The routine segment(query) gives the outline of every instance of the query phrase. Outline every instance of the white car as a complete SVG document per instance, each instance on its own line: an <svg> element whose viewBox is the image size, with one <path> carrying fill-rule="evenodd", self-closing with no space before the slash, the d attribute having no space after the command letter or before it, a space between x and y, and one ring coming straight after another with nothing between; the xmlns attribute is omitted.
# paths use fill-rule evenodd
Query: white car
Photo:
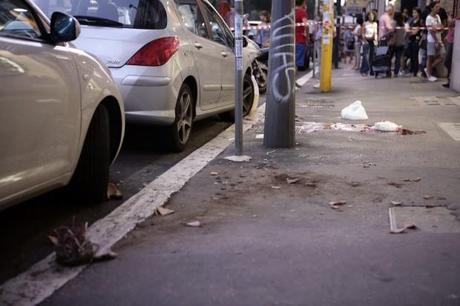
<svg viewBox="0 0 460 306"><path fill-rule="evenodd" d="M189 140L193 121L216 114L227 112L229 119L234 108L235 75L234 71L235 57L233 52L234 36L212 5L206 0L125 0L35 0L48 15L55 11L64 11L75 16L81 24L82 34L75 42L76 46L97 56L109 67L122 93L125 103L127 120L131 122L167 126L170 134L171 147L178 151L183 149ZM257 50L247 49L244 53L244 114L248 113L254 100L254 85L251 79L251 64L257 55Z"/></svg>
<svg viewBox="0 0 460 306"><path fill-rule="evenodd" d="M121 95L107 68L96 59L68 43L77 37L80 31L78 21L72 17L63 13L54 13L50 24L46 16L32 3L25 0L0 0L0 209L61 186L70 185L70 190L84 202L99 202L104 200L107 194L109 166L118 154L124 134L124 109Z"/></svg>

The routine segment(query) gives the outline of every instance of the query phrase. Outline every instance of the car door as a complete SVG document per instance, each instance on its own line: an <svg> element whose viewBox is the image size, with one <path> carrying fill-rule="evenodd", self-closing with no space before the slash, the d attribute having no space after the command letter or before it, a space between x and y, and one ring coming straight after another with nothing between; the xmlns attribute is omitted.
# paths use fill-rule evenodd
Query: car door
<svg viewBox="0 0 460 306"><path fill-rule="evenodd" d="M183 23L190 32L191 43L193 46L194 61L199 75L200 93L200 98L199 105L201 109L206 110L210 109L216 106L220 100L221 90L221 55L215 49L216 45L211 39L208 25L203 16L202 11L196 0L177 0L177 6L183 20Z"/></svg>
<svg viewBox="0 0 460 306"><path fill-rule="evenodd" d="M65 46L55 46L47 43L44 34L47 26L28 3L23 0L1 0L0 6L0 201L15 195L57 182L57 178L71 171L75 160L80 134L80 84L74 59Z"/></svg>
<svg viewBox="0 0 460 306"><path fill-rule="evenodd" d="M234 71L235 67L235 56L233 52L234 37L222 19L211 5L205 1L200 1L202 2L205 13L211 32L211 36L214 43L214 49L221 59L220 66L222 90L219 102L219 106L231 104L234 104L235 84L235 75Z"/></svg>

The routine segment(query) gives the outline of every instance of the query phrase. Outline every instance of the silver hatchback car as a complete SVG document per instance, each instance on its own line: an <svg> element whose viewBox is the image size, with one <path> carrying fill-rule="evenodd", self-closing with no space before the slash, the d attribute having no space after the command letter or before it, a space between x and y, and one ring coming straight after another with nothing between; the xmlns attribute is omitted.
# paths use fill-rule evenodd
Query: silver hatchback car
<svg viewBox="0 0 460 306"><path fill-rule="evenodd" d="M211 4L205 0L54 0L35 0L42 9L49 15L53 12L59 10L72 14L81 24L81 35L75 42L76 46L97 56L108 66L123 95L128 122L143 123L167 126L172 149L179 151L183 149L189 140L193 121L216 114L224 114L231 119L234 107L235 76L234 71L233 34ZM244 113L248 113L255 97L255 85L251 78L251 64L257 55L257 51L247 47L244 53Z"/></svg>

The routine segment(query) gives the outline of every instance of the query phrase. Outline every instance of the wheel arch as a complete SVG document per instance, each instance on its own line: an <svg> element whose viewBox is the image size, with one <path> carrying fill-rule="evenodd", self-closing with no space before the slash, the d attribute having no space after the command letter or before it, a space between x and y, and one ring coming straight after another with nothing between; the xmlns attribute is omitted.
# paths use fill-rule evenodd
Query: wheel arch
<svg viewBox="0 0 460 306"><path fill-rule="evenodd" d="M187 77L186 77L183 83L188 85L192 92L194 100L193 101L193 116L195 119L196 115L196 110L198 103L198 84L196 80L193 76L189 76Z"/></svg>

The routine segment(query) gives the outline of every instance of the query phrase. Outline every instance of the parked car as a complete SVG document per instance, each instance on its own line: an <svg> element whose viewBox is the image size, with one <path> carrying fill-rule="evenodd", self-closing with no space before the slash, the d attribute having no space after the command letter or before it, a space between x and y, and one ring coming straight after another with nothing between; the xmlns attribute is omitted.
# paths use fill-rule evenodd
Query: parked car
<svg viewBox="0 0 460 306"><path fill-rule="evenodd" d="M76 39L80 32L79 23L75 18L60 12L53 13L50 22L34 3L24 0L1 0L0 5L0 209L61 186L69 185L71 192L86 202L100 202L106 198L110 163L116 158L122 142L124 130L124 109L121 95L107 68L92 56L74 47L69 41Z"/></svg>
<svg viewBox="0 0 460 306"><path fill-rule="evenodd" d="M75 16L82 25L82 34L75 43L80 48L96 55L109 67L122 93L125 102L127 121L167 127L172 148L178 151L183 150L190 138L193 121L217 114L226 113L225 117L231 119L234 107L235 76L234 71L235 56L233 52L234 36L212 5L206 0L65 0L61 1L49 0L35 0L48 15L56 11L65 11ZM251 63L257 56L257 52L244 51L244 114L248 113L254 99L254 85L251 79Z"/></svg>

